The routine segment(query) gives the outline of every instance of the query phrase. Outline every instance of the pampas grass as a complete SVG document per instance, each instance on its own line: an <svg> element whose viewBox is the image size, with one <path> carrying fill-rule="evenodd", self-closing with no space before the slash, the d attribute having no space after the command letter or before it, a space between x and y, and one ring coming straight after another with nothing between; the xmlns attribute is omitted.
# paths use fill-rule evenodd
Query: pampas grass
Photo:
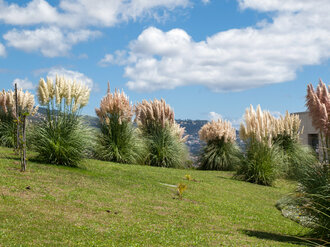
<svg viewBox="0 0 330 247"><path fill-rule="evenodd" d="M168 104L163 99L159 101L156 99L153 101L149 101L144 100L136 105L135 110L136 117L135 121L136 121L146 144L147 151L147 155L144 162L148 165L166 167L172 167L177 168L184 167L185 163L188 159L188 150L184 143L187 137L184 134L184 129L177 124L174 119L174 112Z"/></svg>
<svg viewBox="0 0 330 247"><path fill-rule="evenodd" d="M99 118L100 124L100 131L97 136L96 156L100 159L110 161L122 163L139 163L141 162L144 149L143 143L138 132L134 127L131 121L133 113L133 108L129 101L128 96L123 92L115 90L114 94L110 92L110 85L108 85L108 91L106 96L101 101L100 108L96 108L96 113Z"/></svg>
<svg viewBox="0 0 330 247"><path fill-rule="evenodd" d="M38 110L38 106L35 106L35 102L34 97L30 92L19 89L17 92L17 97L18 101L17 103L19 116L16 116L16 109L15 92L11 90L7 91L4 90L0 92L0 145L8 147L15 147L17 139L16 133L17 129L17 117L19 118L25 116L31 115L35 115Z"/></svg>
<svg viewBox="0 0 330 247"><path fill-rule="evenodd" d="M329 156L328 158L329 153L330 139L330 118L329 120L330 112L330 95L328 87L324 84L321 79L318 85L316 91L314 89L312 84L307 85L306 105L309 109L309 113L312 119L312 123L315 128L320 131L321 137L321 142L322 146L321 148L323 156L324 161L329 162Z"/></svg>
<svg viewBox="0 0 330 247"><path fill-rule="evenodd" d="M91 144L90 129L82 123L79 112L88 102L90 92L89 88L78 82L69 80L63 77L56 76L55 82L48 77L46 81L40 78L38 89L38 97L40 104L46 107L47 111L45 119L34 128L33 143L33 147L39 153L38 158L43 161L53 164L71 166L77 166L82 159L85 158L88 152L91 148Z"/></svg>
<svg viewBox="0 0 330 247"><path fill-rule="evenodd" d="M212 121L204 125L199 132L199 136L201 140L205 142L205 144L199 156L200 169L207 170L233 170L235 166L240 160L240 151L236 143L236 130L232 126L230 122L219 119L216 121Z"/></svg>

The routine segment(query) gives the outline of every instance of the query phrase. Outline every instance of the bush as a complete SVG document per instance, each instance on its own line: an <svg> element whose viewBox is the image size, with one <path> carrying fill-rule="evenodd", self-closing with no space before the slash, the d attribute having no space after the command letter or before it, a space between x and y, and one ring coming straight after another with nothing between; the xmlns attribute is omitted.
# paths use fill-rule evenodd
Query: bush
<svg viewBox="0 0 330 247"><path fill-rule="evenodd" d="M90 91L87 87L80 83L56 76L55 84L49 77L46 82L41 78L38 89L38 97L40 104L46 107L46 114L45 119L34 128L34 133L32 143L34 148L39 154L37 159L53 164L71 166L77 166L82 159L85 158L91 148L91 144L92 140L89 135L90 131L83 123L79 115L80 110L88 103Z"/></svg>
<svg viewBox="0 0 330 247"><path fill-rule="evenodd" d="M142 155L144 148L143 144L137 130L132 123L133 108L129 101L129 99L123 91L121 93L117 90L113 93L110 92L110 86L108 83L108 91L106 96L101 100L100 109L96 108L96 113L99 118L100 124L100 131L97 137L96 157L100 159L110 161L122 163L141 163Z"/></svg>
<svg viewBox="0 0 330 247"><path fill-rule="evenodd" d="M151 166L155 166L175 168L184 168L187 160L188 160L188 150L184 143L180 139L171 129L171 128L168 124L164 127L160 126L145 130L142 132L146 135L144 139L146 144L147 154L144 163Z"/></svg>
<svg viewBox="0 0 330 247"><path fill-rule="evenodd" d="M200 156L199 154L200 169L205 170L234 170L240 161L240 150L238 146L234 143L224 141L224 137L219 140L209 141L202 149Z"/></svg>
<svg viewBox="0 0 330 247"><path fill-rule="evenodd" d="M308 146L302 144L296 139L294 139L287 135L279 135L274 139L274 143L279 146L279 148L283 151L284 161L286 165L286 169L285 174L286 178L294 179L298 179L301 175L302 169L308 165L315 164L317 161L316 153Z"/></svg>
<svg viewBox="0 0 330 247"><path fill-rule="evenodd" d="M277 145L269 146L264 143L256 141L253 141L249 143L248 142L246 152L238 166L237 171L235 177L242 180L263 185L272 185L274 181L279 175L283 169L283 157L281 152Z"/></svg>
<svg viewBox="0 0 330 247"><path fill-rule="evenodd" d="M142 162L142 157L144 146L139 135L131 122L124 121L119 125L118 119L114 119L117 117L112 117L108 123L104 122L100 124L100 130L97 136L97 141L95 153L96 153L96 157L102 160L111 161L121 163L128 163L133 164Z"/></svg>
<svg viewBox="0 0 330 247"><path fill-rule="evenodd" d="M330 168L329 164L323 164L317 163L308 165L302 167L298 180L299 184L296 193L290 196L284 198L279 201L276 206L287 217L305 226L312 228L315 236L326 241L330 241Z"/></svg>
<svg viewBox="0 0 330 247"><path fill-rule="evenodd" d="M90 135L89 136L90 131L82 122L80 118L74 115L64 117L60 117L54 122L42 121L35 126L32 138L33 149L38 152L38 160L52 164L71 166L77 166L82 159L86 157L92 145Z"/></svg>
<svg viewBox="0 0 330 247"><path fill-rule="evenodd" d="M186 137L184 135L184 129L177 124L174 119L174 112L164 100L159 101L155 99L156 100L148 102L149 101L144 100L135 107L136 121L146 144L147 155L144 161L145 164L155 166L179 168L183 168L187 162L188 158L188 150L185 144Z"/></svg>
<svg viewBox="0 0 330 247"><path fill-rule="evenodd" d="M234 129L229 121L223 121L221 118L216 121L212 121L204 125L199 132L199 136L202 141L206 142L206 144L203 148L199 156L200 169L207 170L233 170L235 165L239 162L240 151L236 144L236 130Z"/></svg>
<svg viewBox="0 0 330 247"><path fill-rule="evenodd" d="M0 119L0 144L1 146L10 147L15 147L16 145L16 124L13 117L12 118L11 114L1 114Z"/></svg>

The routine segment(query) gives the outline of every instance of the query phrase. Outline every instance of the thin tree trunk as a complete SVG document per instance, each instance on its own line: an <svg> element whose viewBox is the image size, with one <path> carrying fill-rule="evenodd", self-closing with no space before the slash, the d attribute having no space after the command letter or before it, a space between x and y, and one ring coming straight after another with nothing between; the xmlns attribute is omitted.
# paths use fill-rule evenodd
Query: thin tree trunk
<svg viewBox="0 0 330 247"><path fill-rule="evenodd" d="M24 114L23 118L22 135L22 155L21 160L22 160L21 164L21 168L22 172L26 171L26 117Z"/></svg>
<svg viewBox="0 0 330 247"><path fill-rule="evenodd" d="M19 121L19 117L18 100L18 94L17 83L15 83L15 104L16 108L15 112L16 118L16 153L20 152L18 151L20 146L20 137L19 124L20 126Z"/></svg>

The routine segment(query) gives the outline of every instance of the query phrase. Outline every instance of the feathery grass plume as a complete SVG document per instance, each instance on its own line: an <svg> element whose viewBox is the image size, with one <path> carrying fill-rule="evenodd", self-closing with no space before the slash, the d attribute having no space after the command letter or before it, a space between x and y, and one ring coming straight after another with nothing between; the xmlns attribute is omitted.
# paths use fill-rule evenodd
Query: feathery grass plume
<svg viewBox="0 0 330 247"><path fill-rule="evenodd" d="M234 129L229 121L225 121L221 119L216 120L218 121L212 121L204 125L199 132L200 139L206 143L203 147L201 152L199 156L200 169L207 170L233 170L235 166L240 160L240 151L236 143L236 130Z"/></svg>
<svg viewBox="0 0 330 247"><path fill-rule="evenodd" d="M9 147L14 147L16 142L16 122L15 124L16 114L15 94L12 90L6 91L4 90L0 92L0 144ZM38 110L38 106L35 106L35 102L34 97L30 92L21 90L20 88L17 92L18 104L18 111L21 116L26 115L35 115Z"/></svg>
<svg viewBox="0 0 330 247"><path fill-rule="evenodd" d="M46 162L53 164L72 166L77 166L81 160L87 156L88 152L91 148L91 143L89 134L91 130L83 124L79 115L80 111L88 102L90 93L90 89L80 82L73 81L57 75L54 82L50 77L45 80L41 77L38 88L38 97L40 104L46 108L46 117L35 129L33 139L33 147L39 154L38 158Z"/></svg>
<svg viewBox="0 0 330 247"><path fill-rule="evenodd" d="M312 84L307 85L306 105L309 110L309 113L312 119L312 123L315 128L320 131L322 148L321 146L324 161L329 162L330 134L330 96L329 89L321 79L320 79L319 83L315 92Z"/></svg>
<svg viewBox="0 0 330 247"><path fill-rule="evenodd" d="M188 159L188 150L184 143L187 137L184 134L184 129L179 126L175 121L174 112L168 104L163 99L159 101L156 99L153 101L149 101L144 100L136 105L135 110L136 118L135 120L141 133L144 137L147 149L148 155L146 156L145 163L152 166L173 167L179 168L180 167L184 167L185 163Z"/></svg>
<svg viewBox="0 0 330 247"><path fill-rule="evenodd" d="M287 178L295 179L299 178L302 169L307 165L311 165L317 163L317 159L315 154L313 150L308 146L304 145L300 142L299 137L303 131L303 127L300 127L301 121L298 115L294 114L289 114L287 111L285 116L280 116L280 118L274 118L274 126L273 143L279 146L283 152L284 159L285 165L284 167L286 171L285 172Z"/></svg>
<svg viewBox="0 0 330 247"><path fill-rule="evenodd" d="M271 146L272 144L272 138L275 133L274 126L273 121L274 123L274 118L269 111L262 111L260 105L258 105L256 111L254 109L252 105L250 105L250 108L247 108L244 117L245 121L245 125L242 123L240 126L240 138L245 141L251 140L255 140L259 142L263 142Z"/></svg>
<svg viewBox="0 0 330 247"><path fill-rule="evenodd" d="M271 185L285 165L283 157L283 153L279 147L273 143L273 139L277 134L275 126L275 118L271 115L269 111L262 111L259 104L255 112L251 104L250 108L246 109L245 116L245 125L242 123L240 127L240 137L246 144L246 148L244 156L242 160L238 165L235 177L246 181L266 185Z"/></svg>
<svg viewBox="0 0 330 247"><path fill-rule="evenodd" d="M133 108L129 101L128 96L123 91L119 92L116 88L114 93L110 93L110 85L108 85L108 91L106 96L101 101L100 108L95 109L96 113L100 120L101 130L97 137L96 157L100 159L122 163L138 163L142 161L143 145L138 132L134 127L132 123Z"/></svg>

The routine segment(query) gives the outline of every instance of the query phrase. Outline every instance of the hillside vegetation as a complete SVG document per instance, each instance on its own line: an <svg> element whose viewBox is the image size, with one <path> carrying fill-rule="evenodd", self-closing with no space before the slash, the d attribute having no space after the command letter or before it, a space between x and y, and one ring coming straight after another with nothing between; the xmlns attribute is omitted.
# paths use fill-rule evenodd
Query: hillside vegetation
<svg viewBox="0 0 330 247"><path fill-rule="evenodd" d="M0 246L168 246L297 246L304 243L294 236L302 236L307 231L296 223L282 216L274 206L277 200L294 190L296 184L282 180L277 181L274 187L267 187L231 179L232 172L186 170L133 165L125 165L87 159L75 168L42 164L34 161L34 154L29 153L29 169L24 173L20 172L19 158L14 155L12 149L0 148ZM177 183L183 183L188 186L181 201L176 194ZM189 181L184 178L188 173L193 180Z"/></svg>

